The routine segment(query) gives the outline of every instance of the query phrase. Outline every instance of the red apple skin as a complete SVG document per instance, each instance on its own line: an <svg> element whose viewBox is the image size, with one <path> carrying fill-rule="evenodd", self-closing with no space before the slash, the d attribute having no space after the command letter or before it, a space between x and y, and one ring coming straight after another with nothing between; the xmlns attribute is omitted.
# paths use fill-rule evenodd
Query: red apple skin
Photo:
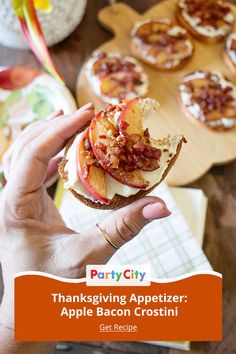
<svg viewBox="0 0 236 354"><path fill-rule="evenodd" d="M23 67L12 67L0 71L0 87L5 90L13 90L22 88L29 84L38 76L42 74L43 73L37 70Z"/></svg>
<svg viewBox="0 0 236 354"><path fill-rule="evenodd" d="M91 145L95 155L97 159L100 163L106 172L111 175L114 179L121 183L135 188L142 189L146 189L150 183L144 179L140 170L137 170L130 172L125 171L123 168L111 168L110 160L107 151L114 143L114 138L118 131L114 126L107 118L106 114L98 113L95 118L91 121L89 133Z"/></svg>
<svg viewBox="0 0 236 354"><path fill-rule="evenodd" d="M136 135L145 141L145 134L142 123L142 118L140 102L140 98L136 98L127 102L122 108L120 115L118 119L118 125L120 134L127 135L131 138L131 137ZM160 156L156 150L156 156L145 156L146 158L143 164L142 171L151 171L156 170L159 166L159 160ZM152 149L152 147L147 147L148 151Z"/></svg>
<svg viewBox="0 0 236 354"><path fill-rule="evenodd" d="M97 162L92 149L86 149L86 143L89 144L89 128L87 128L82 135L77 147L76 161L77 173L79 177L81 182L90 195L96 200L102 202L100 203L109 204L109 200L107 197L106 174L104 170L96 165L89 163Z"/></svg>
<svg viewBox="0 0 236 354"><path fill-rule="evenodd" d="M142 124L142 120L141 109L139 101L141 99L137 98L134 98L126 103L123 107L121 111L120 115L118 119L118 124L119 132L122 134L126 134L130 135L137 134L141 136L142 138L144 135L144 130Z"/></svg>

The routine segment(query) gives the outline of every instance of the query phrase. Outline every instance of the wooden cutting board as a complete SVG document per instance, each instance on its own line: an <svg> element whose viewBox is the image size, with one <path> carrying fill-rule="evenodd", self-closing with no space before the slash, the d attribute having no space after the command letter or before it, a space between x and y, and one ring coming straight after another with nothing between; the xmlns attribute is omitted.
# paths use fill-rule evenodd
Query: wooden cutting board
<svg viewBox="0 0 236 354"><path fill-rule="evenodd" d="M207 44L198 42L193 40L195 47L194 55L190 62L182 69L172 73L162 73L154 70L143 64L145 71L149 74L150 82L150 89L146 96L155 98L159 101L161 106L156 121L152 122L152 126L150 130L154 136L162 137L169 133L174 134L184 134L188 141L188 143L184 145L178 160L167 178L168 184L179 186L188 184L196 180L209 170L212 165L222 165L230 162L236 158L236 128L228 132L212 132L205 128L189 120L181 109L178 101L177 90L180 81L183 76L192 71L197 69L212 70L219 70L236 83L236 77L233 76L223 61L223 43L219 44ZM175 20L175 14L176 0L167 0L151 8L145 13L142 16L123 3L117 3L115 13L110 6L103 9L98 13L98 20L105 27L114 33L114 38L100 46L98 49L106 51L116 51L130 55L130 38L129 34L134 22L140 19L145 18L165 17ZM96 96L92 91L85 76L85 64L81 70L77 82L76 93L78 102L80 106L90 101L94 102L96 110L99 110L105 106ZM231 5L234 12L236 15L236 6Z"/></svg>

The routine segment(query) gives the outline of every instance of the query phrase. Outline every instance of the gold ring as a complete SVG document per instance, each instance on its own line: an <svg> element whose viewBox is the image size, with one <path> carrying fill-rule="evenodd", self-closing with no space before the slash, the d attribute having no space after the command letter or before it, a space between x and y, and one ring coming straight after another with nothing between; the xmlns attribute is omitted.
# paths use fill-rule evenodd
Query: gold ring
<svg viewBox="0 0 236 354"><path fill-rule="evenodd" d="M99 232L106 240L113 248L118 249L120 248L114 244L113 241L111 241L108 235L102 230L101 229L97 223L96 226Z"/></svg>

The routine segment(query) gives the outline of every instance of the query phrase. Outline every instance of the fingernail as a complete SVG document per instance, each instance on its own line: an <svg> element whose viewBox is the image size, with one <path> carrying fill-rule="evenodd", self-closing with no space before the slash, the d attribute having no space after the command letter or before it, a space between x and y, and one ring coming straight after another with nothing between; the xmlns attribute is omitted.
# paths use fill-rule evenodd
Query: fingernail
<svg viewBox="0 0 236 354"><path fill-rule="evenodd" d="M166 217L170 215L171 215L171 211L163 204L159 202L155 203L152 203L147 205L143 208L142 213L145 219L150 220L158 219Z"/></svg>
<svg viewBox="0 0 236 354"><path fill-rule="evenodd" d="M47 120L51 120L61 115L64 115L64 111L62 109L58 109L60 110L55 111L50 115L45 119Z"/></svg>
<svg viewBox="0 0 236 354"><path fill-rule="evenodd" d="M79 109L80 112L91 109L95 108L93 107L95 106L91 103L89 103L83 106Z"/></svg>

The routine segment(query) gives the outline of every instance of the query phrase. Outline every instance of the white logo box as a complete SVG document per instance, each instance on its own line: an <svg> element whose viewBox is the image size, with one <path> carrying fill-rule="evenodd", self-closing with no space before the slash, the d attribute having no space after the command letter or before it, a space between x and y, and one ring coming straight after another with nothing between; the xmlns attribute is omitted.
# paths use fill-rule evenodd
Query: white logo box
<svg viewBox="0 0 236 354"><path fill-rule="evenodd" d="M86 265L86 282L87 286L150 286L151 280L151 271L150 266L146 264L144 265L134 265L130 264L126 265L120 265L109 264L105 265Z"/></svg>

